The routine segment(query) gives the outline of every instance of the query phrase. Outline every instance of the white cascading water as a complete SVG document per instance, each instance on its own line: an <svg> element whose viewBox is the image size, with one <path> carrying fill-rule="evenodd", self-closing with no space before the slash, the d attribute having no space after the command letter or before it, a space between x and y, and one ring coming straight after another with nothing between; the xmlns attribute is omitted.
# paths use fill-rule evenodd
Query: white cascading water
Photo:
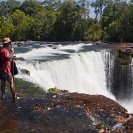
<svg viewBox="0 0 133 133"><path fill-rule="evenodd" d="M77 52L82 49L84 45L92 45L90 44L77 44L75 45L70 45L64 46L60 45L59 44L58 49L54 49L46 47L45 48L33 49L33 50L26 53L15 55L18 57L24 57L26 61L16 61L18 68L22 69L26 69L30 71L30 76L19 73L16 77L38 84L39 86L44 88L44 90L47 90L54 87L64 90L68 90L70 92L76 92L90 94L100 94L115 100L115 97L109 92L112 87L113 84L111 78L112 78L113 68L115 56L111 54L110 55L110 51L103 50L99 52L92 51L84 52ZM118 102L130 112L133 112L133 108L132 105L133 99L129 100L131 101L125 99L125 101L116 101ZM70 58L63 59L57 60L56 58L51 60L50 58L51 57L56 56L56 54L64 55L68 55ZM34 60L48 60L46 59L50 59L49 61L40 62ZM73 50L76 52L70 53L65 51L68 50Z"/></svg>
<svg viewBox="0 0 133 133"><path fill-rule="evenodd" d="M133 113L133 108L132 104L133 102L133 98L130 100L126 100L126 99L123 101L118 101L119 105L120 104L127 109L129 113Z"/></svg>
<svg viewBox="0 0 133 133"><path fill-rule="evenodd" d="M64 90L68 90L70 92L76 92L90 94L100 94L115 100L115 98L107 89L106 81L106 77L104 65L104 62L102 58L102 54L99 52L89 51L91 52L81 52L77 53L77 52L71 54L64 51L60 51L60 50L68 48L68 46L66 46L61 47L57 50L43 48L37 49L35 49L27 53L21 54L17 54L18 58L23 56L27 61L18 61L16 62L18 67L22 69L26 69L30 71L30 76L28 76L20 74L15 77L22 78L26 79L24 80L30 81L36 83L40 86L47 90L54 87ZM35 61L37 62L31 60L38 59L42 58L41 59L45 58L45 55L50 55L51 53L70 54L70 58L68 59L56 60L41 62ZM79 49L79 45L75 46L73 46L75 50Z"/></svg>

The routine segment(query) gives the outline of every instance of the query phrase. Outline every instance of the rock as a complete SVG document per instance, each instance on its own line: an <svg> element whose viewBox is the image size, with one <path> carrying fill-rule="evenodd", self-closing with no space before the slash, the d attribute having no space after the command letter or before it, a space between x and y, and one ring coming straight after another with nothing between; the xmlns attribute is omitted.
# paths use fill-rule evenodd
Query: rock
<svg viewBox="0 0 133 133"><path fill-rule="evenodd" d="M18 47L22 47L23 45L23 43L18 43L17 45Z"/></svg>
<svg viewBox="0 0 133 133"><path fill-rule="evenodd" d="M51 44L47 44L47 47L53 47L55 45Z"/></svg>
<svg viewBox="0 0 133 133"><path fill-rule="evenodd" d="M30 71L26 69L21 69L20 71L24 74L31 76L30 75Z"/></svg>
<svg viewBox="0 0 133 133"><path fill-rule="evenodd" d="M16 101L14 105L11 101L11 105L9 107L9 101L7 102L0 102L0 107L2 111L0 113L1 120L0 123L0 132L7 132L7 130L11 132L13 132L23 130L22 133L27 132L31 132L32 129L34 129L34 132L47 133L51 132L51 133L55 132L80 133L98 133L96 132L103 133L123 133L127 132L128 133L132 133L133 129L133 121L132 114L128 114L126 109L119 104L115 101L111 99L101 95L94 95L75 93L69 93L59 94L51 93L47 93L46 97L40 98L35 98L33 95L33 98L25 99L27 98L22 98ZM115 125L119 124L120 123L118 119L117 118L127 119L119 126L121 129L118 128L114 129ZM9 120L12 119L11 123L10 121L4 129L2 124L6 124L8 120ZM8 127L10 123L11 127L13 123L14 126L15 124L15 130L12 128ZM5 118L6 116L6 120L5 122ZM8 113L8 118L7 116Z"/></svg>
<svg viewBox="0 0 133 133"><path fill-rule="evenodd" d="M101 42L103 41L98 41L94 43L97 44L98 44L98 45L103 43Z"/></svg>
<svg viewBox="0 0 133 133"><path fill-rule="evenodd" d="M105 129L100 129L102 130L98 131L98 133L109 133L104 130Z"/></svg>

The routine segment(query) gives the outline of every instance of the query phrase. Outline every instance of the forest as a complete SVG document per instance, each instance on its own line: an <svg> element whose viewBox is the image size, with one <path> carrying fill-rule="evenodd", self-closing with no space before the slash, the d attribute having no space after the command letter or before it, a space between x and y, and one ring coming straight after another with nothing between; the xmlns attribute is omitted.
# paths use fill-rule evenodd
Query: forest
<svg viewBox="0 0 133 133"><path fill-rule="evenodd" d="M39 41L96 41L101 40L115 42L133 42L133 0L128 1L122 0L96 0L90 3L89 0L81 0L77 1L71 0L66 0L62 1L58 0L45 0L42 2L35 0L26 0L22 2L14 0L8 0L6 1L1 1L0 4L0 42L5 37L10 37L12 41L32 40ZM95 14L94 18L90 18L90 8L93 8Z"/></svg>

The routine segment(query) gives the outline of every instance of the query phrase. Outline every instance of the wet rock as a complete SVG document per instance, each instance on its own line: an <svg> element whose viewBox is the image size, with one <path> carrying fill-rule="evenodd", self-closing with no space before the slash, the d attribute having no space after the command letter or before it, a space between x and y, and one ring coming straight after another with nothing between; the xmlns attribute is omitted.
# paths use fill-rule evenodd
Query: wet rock
<svg viewBox="0 0 133 133"><path fill-rule="evenodd" d="M125 133L126 132L121 132L121 129L129 132L132 131L133 123L132 115L128 115L127 110L116 102L104 96L100 95L94 95L74 93L64 93L60 94L51 93L47 93L46 97L40 98L35 98L34 96L30 98L23 97L15 101L11 101L11 99L4 100L0 100L0 109L1 107L0 115L1 119L0 120L0 132L6 132L7 130L11 132L17 132L21 130L21 133L29 132L50 133L56 132L59 133L63 132L72 133L95 133L102 132L102 130L106 130L106 133L107 133L110 129L111 133L116 133L116 131L123 133ZM6 125L6 128L2 129L2 125L8 122L8 125L10 125L14 124L16 128L11 128L11 127ZM121 122L122 122L122 129L119 125L120 129L114 128L114 126ZM124 121L121 121L121 119L124 119ZM7 122L4 121L6 120Z"/></svg>
<svg viewBox="0 0 133 133"><path fill-rule="evenodd" d="M52 44L47 44L46 47L49 47L53 49L58 49L58 47Z"/></svg>
<svg viewBox="0 0 133 133"><path fill-rule="evenodd" d="M125 123L123 123L123 125L125 128L125 129L128 133L132 133L133 131L133 115L130 115Z"/></svg>
<svg viewBox="0 0 133 133"><path fill-rule="evenodd" d="M26 69L21 69L20 71L24 74L31 76L30 75L30 71Z"/></svg>
<svg viewBox="0 0 133 133"><path fill-rule="evenodd" d="M18 47L22 47L24 45L22 43L18 43L17 45Z"/></svg>
<svg viewBox="0 0 133 133"><path fill-rule="evenodd" d="M99 40L100 41L95 42L95 44L99 45L103 43L103 42Z"/></svg>

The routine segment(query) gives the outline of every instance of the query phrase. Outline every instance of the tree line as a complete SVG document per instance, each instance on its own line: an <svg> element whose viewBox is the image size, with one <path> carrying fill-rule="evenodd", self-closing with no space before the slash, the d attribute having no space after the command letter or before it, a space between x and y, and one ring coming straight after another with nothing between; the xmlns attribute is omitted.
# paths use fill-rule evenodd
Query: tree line
<svg viewBox="0 0 133 133"><path fill-rule="evenodd" d="M25 0L24 2L20 2L15 0L8 0L6 1L1 1L0 4L0 41L5 37L10 37L14 41L25 40L48 41L92 41L103 40L115 42L133 42L133 0L127 2L123 0L97 0L94 2L90 2L86 0L81 0L77 1L71 0L66 0L62 1L58 0L45 0L42 2L35 0ZM94 9L95 17L93 18L90 17L90 7Z"/></svg>

